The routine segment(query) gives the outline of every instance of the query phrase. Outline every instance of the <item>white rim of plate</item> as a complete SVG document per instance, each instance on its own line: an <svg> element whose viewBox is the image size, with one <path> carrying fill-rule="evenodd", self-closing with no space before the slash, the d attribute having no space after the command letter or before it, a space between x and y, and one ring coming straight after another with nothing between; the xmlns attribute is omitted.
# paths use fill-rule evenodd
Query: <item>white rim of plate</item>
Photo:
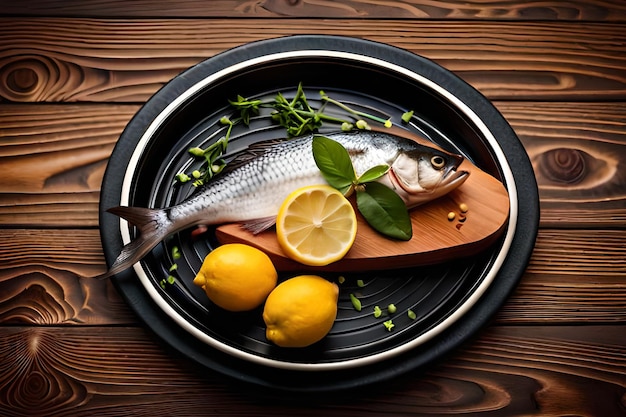
<svg viewBox="0 0 626 417"><path fill-rule="evenodd" d="M433 81L404 67L373 57L347 52L311 49L269 54L238 63L208 76L186 90L158 114L139 141L130 159L122 184L120 205L129 205L131 186L138 164L146 146L154 133L179 106L195 94L220 79L247 67L293 58L337 58L365 63L398 73L421 84L443 96L472 121L490 145L499 162L509 195L510 207L508 226L503 243L493 265L481 283L459 308L431 329L402 345L383 352L348 360L324 363L299 363L282 361L243 351L214 339L190 323L161 297L139 261L132 266L149 296L166 314L190 334L211 347L237 358L265 366L295 371L325 371L346 369L364 366L389 359L413 349L438 335L465 314L477 302L494 280L508 253L515 233L518 209L516 188L513 174L504 154L494 135L474 111L453 94ZM129 224L120 218L120 230L124 246L131 241Z"/></svg>

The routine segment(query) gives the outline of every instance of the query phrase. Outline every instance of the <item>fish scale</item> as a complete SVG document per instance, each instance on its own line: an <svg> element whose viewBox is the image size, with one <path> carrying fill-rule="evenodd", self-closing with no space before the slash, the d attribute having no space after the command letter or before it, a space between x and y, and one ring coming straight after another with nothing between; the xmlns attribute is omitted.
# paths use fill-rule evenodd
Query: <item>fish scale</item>
<svg viewBox="0 0 626 417"><path fill-rule="evenodd" d="M248 220L252 218L263 218L277 213L279 206L290 192L301 186L325 182L316 165L311 151L311 138L305 137L278 143L260 156L210 182L196 193L195 196L170 209L169 217L173 223L181 219L191 219L192 217L198 221L213 221L218 223Z"/></svg>

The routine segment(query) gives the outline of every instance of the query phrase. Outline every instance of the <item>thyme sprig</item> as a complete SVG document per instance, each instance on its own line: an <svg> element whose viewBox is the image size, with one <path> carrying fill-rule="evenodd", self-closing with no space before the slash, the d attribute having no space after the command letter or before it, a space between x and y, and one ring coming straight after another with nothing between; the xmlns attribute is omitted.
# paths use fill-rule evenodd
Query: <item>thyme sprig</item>
<svg viewBox="0 0 626 417"><path fill-rule="evenodd" d="M226 165L226 161L222 157L227 149L229 139L235 122L226 117L222 117L219 122L228 126L225 135L209 146L204 149L197 147L190 148L188 152L196 157L205 159L202 170L195 170L189 175L185 173L178 173L175 178L178 182L183 183L193 180L193 185L197 187L205 183L224 169Z"/></svg>
<svg viewBox="0 0 626 417"><path fill-rule="evenodd" d="M318 92L323 103L317 110L311 106L301 83L299 83L296 93L290 101L282 93L278 93L273 99L265 100L257 99L251 100L240 96L228 102L239 112L240 119L248 126L251 116L260 114L260 108L272 108L271 116L273 121L286 128L289 136L298 136L308 133L316 132L325 123L340 125L342 130L347 131L354 129L369 129L370 127L364 119L366 119L380 123L385 127L389 127L393 125L391 118L384 118L355 109L344 103L331 97L323 91ZM347 117L340 117L330 114L326 110L327 104L332 104L347 113Z"/></svg>
<svg viewBox="0 0 626 417"><path fill-rule="evenodd" d="M324 91L320 91L321 99L328 103L331 103L344 110L358 117L366 118L377 122L388 128L392 127L393 123L391 121L391 117L386 119L364 112L356 110L343 103L336 100L328 96ZM363 128L367 129L367 123L361 124Z"/></svg>

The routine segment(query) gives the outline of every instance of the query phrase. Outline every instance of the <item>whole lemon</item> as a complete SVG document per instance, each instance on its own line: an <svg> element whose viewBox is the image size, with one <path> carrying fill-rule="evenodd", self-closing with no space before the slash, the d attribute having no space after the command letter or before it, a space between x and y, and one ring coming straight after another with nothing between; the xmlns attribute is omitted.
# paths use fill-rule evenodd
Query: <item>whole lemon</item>
<svg viewBox="0 0 626 417"><path fill-rule="evenodd" d="M280 347L303 347L308 346L322 339L328 334L332 327L337 314L337 305L339 290L336 284L316 275L301 275L289 279L279 284L269 295L265 303L263 314L263 319L266 325L266 338Z"/></svg>
<svg viewBox="0 0 626 417"><path fill-rule="evenodd" d="M248 311L260 306L275 287L277 282L277 272L270 258L263 251L248 245L236 243L221 245L206 256L200 269L193 281L194 284L204 289L207 296L213 303L226 310L235 312Z"/></svg>

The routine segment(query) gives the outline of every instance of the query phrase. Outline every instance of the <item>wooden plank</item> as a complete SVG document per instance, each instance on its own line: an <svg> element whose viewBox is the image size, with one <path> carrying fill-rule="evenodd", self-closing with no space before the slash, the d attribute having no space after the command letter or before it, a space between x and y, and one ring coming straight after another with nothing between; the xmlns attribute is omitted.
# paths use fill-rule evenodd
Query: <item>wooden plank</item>
<svg viewBox="0 0 626 417"><path fill-rule="evenodd" d="M531 160L539 188L541 207L541 226L546 227L559 227L576 224L582 227L603 227L611 223L618 225L626 224L626 106L623 102L615 103L544 103L494 102L495 106L502 112L522 142Z"/></svg>
<svg viewBox="0 0 626 417"><path fill-rule="evenodd" d="M0 192L5 193L37 192L54 193L58 192L65 193L71 192L80 193L99 191L102 178L109 157L122 131L138 107L125 105L95 106L68 105L62 106L33 105L28 107L3 105L0 109L0 158L3 174L0 178Z"/></svg>
<svg viewBox="0 0 626 417"><path fill-rule="evenodd" d="M98 223L98 203L100 186L108 158L124 127L139 107L134 105L95 104L87 106L77 104L57 105L35 104L31 105L1 104L0 109L0 165L4 174L0 177L0 225L15 227L96 227ZM621 227L626 221L626 107L626 103L568 103L508 102L496 101L495 105L511 124L530 155L539 185L542 227Z"/></svg>
<svg viewBox="0 0 626 417"><path fill-rule="evenodd" d="M88 324L92 325L105 324L136 323L136 318L118 294L110 281L95 280L88 278L104 271L105 267L98 230L43 230L5 229L0 231L0 320L1 324L22 323L43 325L60 324Z"/></svg>
<svg viewBox="0 0 626 417"><path fill-rule="evenodd" d="M52 106L48 105L1 105L0 110L0 164L3 174L0 178L0 224L21 227L98 227L98 207L100 187L108 159L122 131L134 113L138 110L138 106L126 105L83 106L79 105Z"/></svg>
<svg viewBox="0 0 626 417"><path fill-rule="evenodd" d="M87 278L106 271L98 230L56 229L0 229L0 324L14 323L29 324L123 324L136 323L136 319L108 281L94 280ZM586 230L540 229L535 249L525 274L516 290L497 315L496 319L499 324L574 323L611 323L626 324L626 235L620 230Z"/></svg>
<svg viewBox="0 0 626 417"><path fill-rule="evenodd" d="M527 322L552 324L561 323L626 323L626 234L621 230L580 230L540 229L533 254L521 282L510 298L497 315L497 322L510 324Z"/></svg>
<svg viewBox="0 0 626 417"><path fill-rule="evenodd" d="M42 228L57 227L98 227L99 192L52 193L35 194L25 193L0 193L0 227L38 227Z"/></svg>
<svg viewBox="0 0 626 417"><path fill-rule="evenodd" d="M623 412L626 392L626 361L623 350L625 326L586 326L583 332L575 327L492 327L481 333L480 337L421 375L411 373L372 387L330 395L306 397L307 407L301 407L302 397L255 389L226 378L213 371L200 369L190 361L160 347L150 333L134 327L57 327L0 327L0 362L4 371L0 374L0 395L5 415L71 415L75 416L108 415L184 415L229 414L225 410L237 410L237 415L274 416L326 416L435 415L483 414L488 410L492 415L577 415L616 416Z"/></svg>
<svg viewBox="0 0 626 417"><path fill-rule="evenodd" d="M70 101L144 102L161 86L182 71L202 60L228 49L251 41L311 32L312 27L317 34L353 36L391 44L425 56L454 72L492 99L575 100L620 100L626 93L626 76L622 70L626 61L623 46L626 42L626 32L623 24L527 22L497 22L307 19L282 19L278 25L274 19L105 20L49 18L2 18L0 22L0 67L4 68L0 82L0 100L17 102Z"/></svg>
<svg viewBox="0 0 626 417"><path fill-rule="evenodd" d="M275 18L298 17L378 19L393 18L424 19L489 19L508 20L621 21L625 19L626 7L622 4L614 1L592 0L588 1L574 0L565 3L537 1L520 2L516 0L504 0L489 2L473 0L469 1L439 0L426 2L418 0L396 1L368 0L344 0L340 2L322 2L311 0L290 1L282 0L212 0L209 5L204 0L188 0L178 1L174 4L166 2L157 6L150 0L25 0L18 2L10 2L2 7L0 15L45 16L124 17L263 17Z"/></svg>

